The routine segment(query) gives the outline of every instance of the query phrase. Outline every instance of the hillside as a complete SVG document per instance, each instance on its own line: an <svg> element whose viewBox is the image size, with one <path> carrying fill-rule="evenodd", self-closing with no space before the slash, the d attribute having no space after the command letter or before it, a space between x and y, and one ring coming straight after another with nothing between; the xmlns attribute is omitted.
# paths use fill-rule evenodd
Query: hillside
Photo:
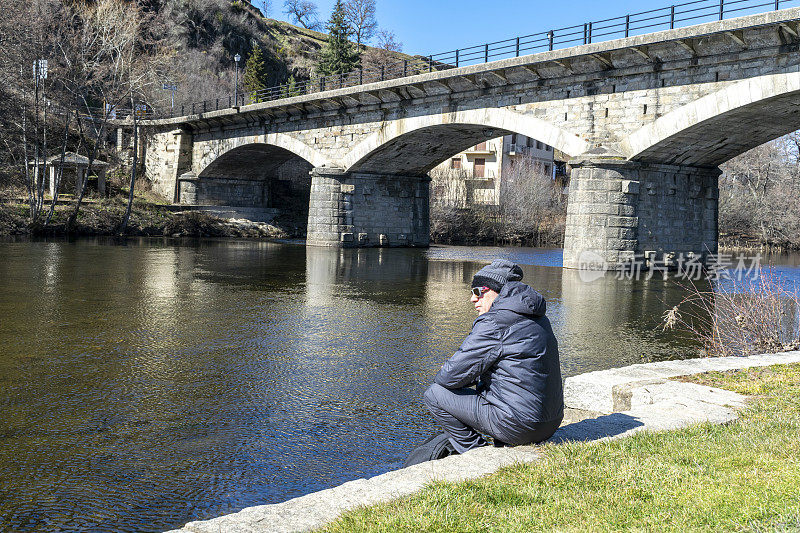
<svg viewBox="0 0 800 533"><path fill-rule="evenodd" d="M20 186L25 178L25 161L30 159L35 138L50 156L56 149L53 139L62 139L66 129L70 150L85 152L78 139L93 146L96 141L63 118L72 116L77 94L86 95L80 106L97 110L113 102L124 109L130 96L125 87L135 87L136 99L156 108L169 108L173 96L167 87L175 86L174 106L219 98L222 104L234 93L236 73L233 57L240 53L239 80L242 91L247 60L256 46L262 49L264 85L271 87L286 83L292 76L299 84L311 77L327 39L326 34L264 17L251 3L240 0L92 0L85 2L58 0L4 0L5 16L0 18L0 186ZM40 84L47 100L59 112L38 116L33 110L36 103L36 84L29 68L19 65L32 65L40 57L48 58L48 74ZM379 60L389 63L409 56L363 46L362 62ZM116 154L106 153L101 158L114 158ZM101 144L114 143L111 138L102 140Z"/></svg>
<svg viewBox="0 0 800 533"><path fill-rule="evenodd" d="M232 94L235 76L233 56L238 53L243 57L240 66L242 70L256 43L262 47L267 65L269 86L284 84L292 75L298 81L309 79L328 36L324 33L304 28L282 21L263 17L258 9L247 2L220 0L164 0L150 5L151 12L155 13L163 32L163 42L172 43L170 65L165 77L177 85L176 105ZM367 46L362 48L362 58L378 55L391 60L411 59L411 56L396 52L383 51ZM168 95L155 93L155 100L164 102Z"/></svg>

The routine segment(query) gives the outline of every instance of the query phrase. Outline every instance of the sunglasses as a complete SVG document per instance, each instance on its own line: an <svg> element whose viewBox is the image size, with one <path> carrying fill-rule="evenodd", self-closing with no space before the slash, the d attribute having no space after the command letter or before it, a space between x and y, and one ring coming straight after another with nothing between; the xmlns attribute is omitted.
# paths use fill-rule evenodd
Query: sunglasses
<svg viewBox="0 0 800 533"><path fill-rule="evenodd" d="M479 298L482 297L483 293L488 292L486 291L491 290L487 287L483 286L484 287L475 287L471 289L471 294Z"/></svg>

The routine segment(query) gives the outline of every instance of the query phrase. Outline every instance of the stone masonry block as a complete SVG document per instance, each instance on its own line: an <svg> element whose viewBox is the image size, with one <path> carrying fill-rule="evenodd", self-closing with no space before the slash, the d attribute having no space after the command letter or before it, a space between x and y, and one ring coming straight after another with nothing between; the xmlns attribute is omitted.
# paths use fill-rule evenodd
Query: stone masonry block
<svg viewBox="0 0 800 533"><path fill-rule="evenodd" d="M636 230L633 228L618 228L616 231L616 236L620 239L634 239L636 236Z"/></svg>
<svg viewBox="0 0 800 533"><path fill-rule="evenodd" d="M581 189L589 191L602 191L606 190L606 184L605 180L593 179L583 181Z"/></svg>
<svg viewBox="0 0 800 533"><path fill-rule="evenodd" d="M636 227L638 224L638 217L609 216L608 219L608 225L614 227Z"/></svg>
<svg viewBox="0 0 800 533"><path fill-rule="evenodd" d="M635 249L636 243L637 241L633 239L608 239L607 244L607 249L612 250L631 250Z"/></svg>
<svg viewBox="0 0 800 533"><path fill-rule="evenodd" d="M608 205L604 204L582 204L578 206L578 212L581 214L607 214ZM617 214L616 212L611 214Z"/></svg>
<svg viewBox="0 0 800 533"><path fill-rule="evenodd" d="M620 192L608 192L608 202L613 203L621 204L625 204L629 202L631 198L630 196Z"/></svg>
<svg viewBox="0 0 800 533"><path fill-rule="evenodd" d="M621 183L621 189L623 193L632 194L638 194L639 190L639 182L631 180L623 180Z"/></svg>

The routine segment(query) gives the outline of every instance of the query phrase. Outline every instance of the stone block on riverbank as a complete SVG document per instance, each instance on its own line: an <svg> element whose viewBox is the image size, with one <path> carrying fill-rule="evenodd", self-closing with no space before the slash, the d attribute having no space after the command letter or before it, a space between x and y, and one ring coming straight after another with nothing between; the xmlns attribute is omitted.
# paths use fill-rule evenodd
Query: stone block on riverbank
<svg viewBox="0 0 800 533"><path fill-rule="evenodd" d="M800 352L785 352L787 353L757 355L744 357L703 358L632 365L622 368L591 372L568 378L565 382L564 392L566 405L573 409L606 414L629 409L631 384L640 383L655 379L667 379L710 371L721 371L800 362Z"/></svg>

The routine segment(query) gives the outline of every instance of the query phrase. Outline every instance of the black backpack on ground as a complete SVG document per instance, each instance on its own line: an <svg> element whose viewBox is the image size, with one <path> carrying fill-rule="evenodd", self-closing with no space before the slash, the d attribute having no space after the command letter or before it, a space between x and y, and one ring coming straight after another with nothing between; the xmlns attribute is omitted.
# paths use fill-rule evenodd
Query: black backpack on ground
<svg viewBox="0 0 800 533"><path fill-rule="evenodd" d="M457 454L448 437L443 433L439 433L434 435L411 452L404 463L404 467L410 466L428 461L441 459L451 455Z"/></svg>

